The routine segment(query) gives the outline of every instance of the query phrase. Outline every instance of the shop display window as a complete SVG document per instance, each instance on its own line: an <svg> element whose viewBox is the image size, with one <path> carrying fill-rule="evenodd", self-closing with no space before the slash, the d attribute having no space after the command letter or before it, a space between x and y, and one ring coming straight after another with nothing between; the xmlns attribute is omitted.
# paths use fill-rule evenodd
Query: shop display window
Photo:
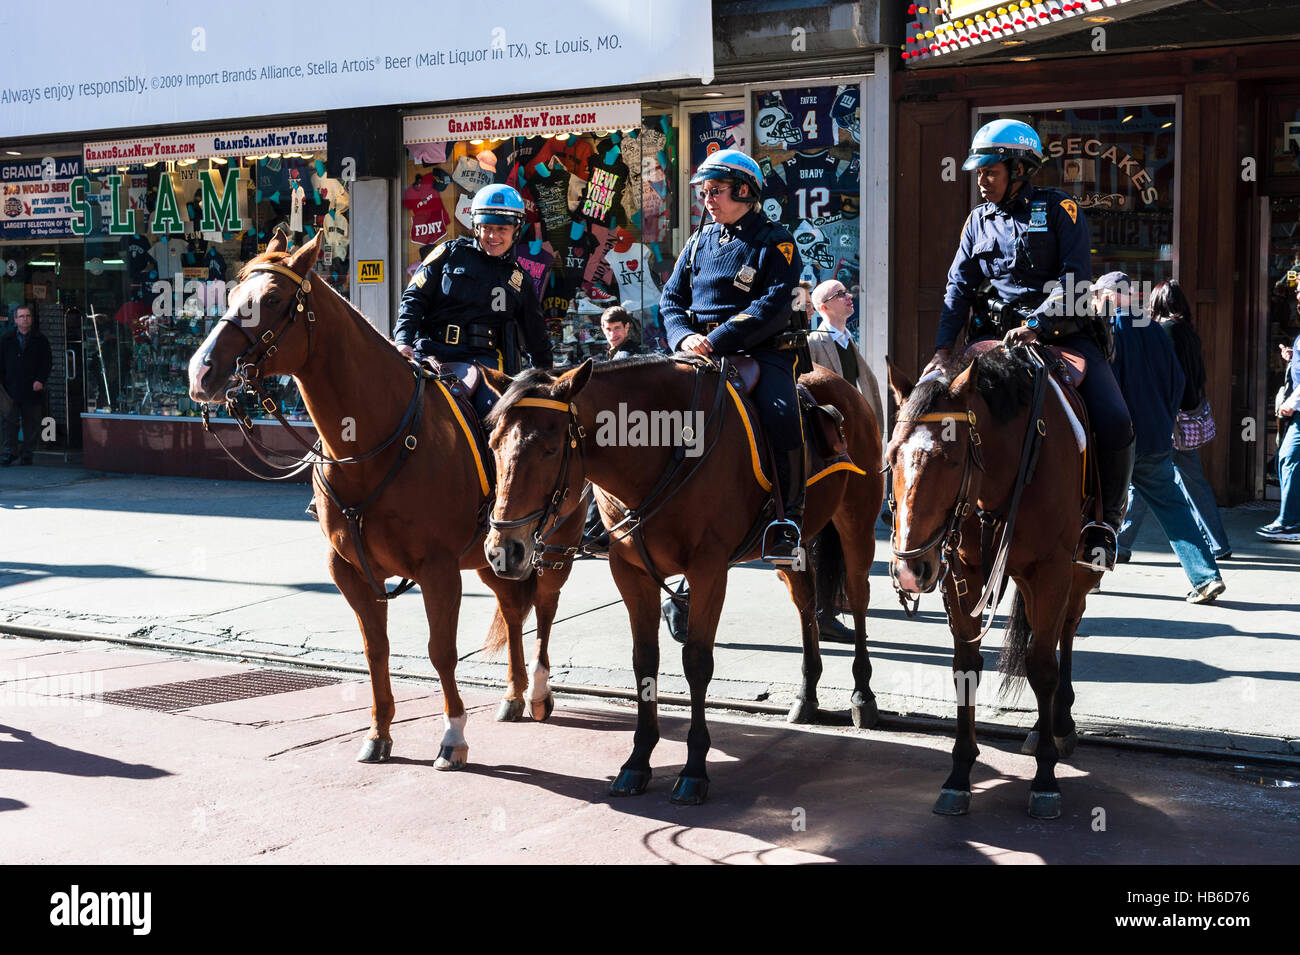
<svg viewBox="0 0 1300 955"><path fill-rule="evenodd" d="M804 266L800 279L814 286L829 279L838 279L856 296L861 290L859 196L861 179L860 86L852 84L768 89L756 92L753 97L754 156L764 173L763 208L769 218L784 225L794 238ZM848 322L848 331L857 341L859 334L857 313Z"/></svg>
<svg viewBox="0 0 1300 955"><path fill-rule="evenodd" d="M527 220L515 257L534 283L551 336L556 364L577 362L589 356L606 354L599 316L609 306L622 305L634 316L634 333L647 351L666 348L658 311L660 291L675 262L674 240L677 223L677 132L670 113L645 112L640 127L544 136L407 143L403 189L404 285L440 241L472 234L470 210L474 194L485 185L502 182L519 190L524 200Z"/></svg>
<svg viewBox="0 0 1300 955"><path fill-rule="evenodd" d="M981 125L996 118L1019 119L1032 125L1043 141L1046 164L1033 180L1034 185L1058 188L1071 195L1087 216L1091 234L1093 276L1120 269L1147 290L1173 276L1175 186L1176 104L1172 102L1048 108L1026 112L983 111L978 119Z"/></svg>
<svg viewBox="0 0 1300 955"><path fill-rule="evenodd" d="M327 176L324 152L253 155L92 167L85 170L85 201L73 204L84 234L84 297L85 408L87 412L195 417L201 410L188 396L187 363L224 312L241 267L266 248L277 227L289 234L291 250L323 230L325 245L315 271L343 295L348 295L348 190L342 183ZM269 378L263 387L287 418L300 421L309 417L291 377ZM252 418L270 417L265 410L243 395L245 413Z"/></svg>

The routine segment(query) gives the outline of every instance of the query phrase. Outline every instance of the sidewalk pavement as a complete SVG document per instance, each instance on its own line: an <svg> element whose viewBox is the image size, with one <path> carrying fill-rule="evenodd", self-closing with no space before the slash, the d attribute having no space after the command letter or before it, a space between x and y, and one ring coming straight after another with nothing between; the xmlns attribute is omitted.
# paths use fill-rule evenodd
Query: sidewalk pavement
<svg viewBox="0 0 1300 955"><path fill-rule="evenodd" d="M611 799L607 784L630 749L634 709L561 695L550 722L501 724L490 719L500 693L480 688L466 691L471 765L457 774L432 770L442 726L437 685L395 680L394 756L386 765L359 765L353 758L369 723L368 685L356 677L316 679L314 686L220 702L176 698L181 681L247 681L252 666L196 660L103 644L0 638L0 838L6 864L420 863L627 864L939 863L1258 864L1293 862L1300 852L1300 819L1288 781L1195 759L1124 754L1085 743L1058 770L1064 815L1047 823L1024 812L1035 763L1012 742L983 741L969 817L938 817L929 810L951 763L945 738L895 731L789 727L777 721L711 714L710 800L702 807L673 807L667 793L684 760L687 717L665 706L650 788L640 797Z"/></svg>
<svg viewBox="0 0 1300 955"><path fill-rule="evenodd" d="M308 496L303 487L103 474L74 468L30 467L0 470L0 630L5 624L289 656L306 660L365 665L353 615L325 572L326 543L315 522L301 514ZM1182 601L1189 586L1155 521L1138 538L1133 561L1105 578L1103 593L1091 598L1075 644L1076 718L1085 732L1261 753L1300 754L1300 547L1261 541L1252 532L1273 515L1261 505L1223 512L1236 556L1222 566L1228 592L1213 605L1196 607ZM801 664L797 616L774 571L759 564L734 568L718 634L712 697L789 705L797 689ZM915 620L906 620L888 581L888 535L879 527L868 627L874 689L883 712L954 717L950 639L938 594L927 595ZM625 611L604 560L581 560L563 592L551 646L554 682L632 689L631 644ZM465 573L458 675L504 682L504 662L485 659L478 648L492 616L493 600L476 575ZM422 601L416 596L397 599L389 611L395 673L431 673ZM984 641L985 669L978 720L1026 728L1034 721L1028 689L1009 707L997 707L995 663L1002 636L1002 619ZM823 643L822 709L844 710L851 687L851 647ZM664 633L661 691L686 693L679 653Z"/></svg>

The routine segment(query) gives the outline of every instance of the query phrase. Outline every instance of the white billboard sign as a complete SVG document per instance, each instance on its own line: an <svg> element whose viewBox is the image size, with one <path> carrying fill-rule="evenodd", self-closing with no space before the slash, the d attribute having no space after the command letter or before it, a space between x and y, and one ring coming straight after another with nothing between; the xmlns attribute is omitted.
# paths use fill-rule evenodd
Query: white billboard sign
<svg viewBox="0 0 1300 955"><path fill-rule="evenodd" d="M512 0L465 4L372 0L362 5L341 0L316 0L300 8L269 5L263 0L226 0L218 5L156 0L126 28L87 29L87 24L115 22L102 3L76 0L59 4L0 4L0 36L21 37L0 61L0 138L217 120L379 105L465 100L698 79L710 83L713 71L711 4L697 0L564 0L546 3Z"/></svg>

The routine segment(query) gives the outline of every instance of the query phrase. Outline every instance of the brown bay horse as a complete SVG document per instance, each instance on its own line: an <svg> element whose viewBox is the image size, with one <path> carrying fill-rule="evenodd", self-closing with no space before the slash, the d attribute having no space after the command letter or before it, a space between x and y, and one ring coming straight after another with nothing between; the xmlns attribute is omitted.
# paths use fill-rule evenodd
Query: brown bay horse
<svg viewBox="0 0 1300 955"><path fill-rule="evenodd" d="M292 375L321 440L320 457L312 479L320 525L330 544L328 571L356 615L363 639L373 696L372 723L357 759L380 763L390 758L395 707L389 672L388 602L380 596L385 578L399 575L420 585L429 626L428 655L440 678L444 701L444 730L435 769L454 770L466 765L465 710L455 679L462 570L475 570L498 598L488 646L509 645L508 685L498 720L545 719L553 708L546 644L567 570L520 583L499 578L488 569L481 544L490 496L490 463L475 456L467 422L442 381L416 369L357 310L311 271L321 248L321 233L291 254L278 230L266 250L243 268L225 314L189 362L190 395L195 401L213 403L267 376ZM522 627L530 608L537 610L537 654L529 671L524 662ZM341 506L365 512L352 530ZM582 522L563 531L576 544Z"/></svg>
<svg viewBox="0 0 1300 955"><path fill-rule="evenodd" d="M639 795L651 779L650 756L660 737L657 706L661 585L666 575L686 575L691 595L682 660L692 699L687 759L670 795L673 803L700 804L708 793L706 758L711 743L705 719L706 691L714 669L714 640L726 591L729 564L758 557L759 546L747 536L770 494L770 470L761 466L763 443L751 444L752 425L737 393L716 370L661 356L643 356L593 366L590 361L557 377L534 370L516 378L488 419L501 482L487 547L495 553L497 572L516 579L527 575L548 521L579 508L584 477L596 485L598 502L610 531L609 565L630 617L639 716L632 751L610 788L611 796ZM856 469L842 464L810 478L803 529L806 543L820 533L837 535L842 547L825 549L842 557L840 572L854 621L854 683L850 711L857 726L872 726L877 720L865 626L876 522L883 494L878 427L865 398L839 376L819 367L802 379L819 403L832 403L844 413L848 450ZM780 569L802 624L803 683L790 717L811 723L817 714L816 687L822 671L816 616L816 582L811 567ZM608 428L616 411L626 421L650 422L649 435ZM684 423L671 441L661 425L676 413Z"/></svg>
<svg viewBox="0 0 1300 955"><path fill-rule="evenodd" d="M892 577L905 602L940 586L954 643L953 671L957 697L957 723L952 770L933 809L939 814L965 814L971 801L970 772L979 752L975 732L975 693L981 670L981 598L986 595L995 607L1001 592L987 593L986 578L999 592L998 563L1017 586L1000 660L1005 697L1027 677L1037 699L1038 723L1022 751L1037 756L1037 771L1030 788L1029 813L1040 819L1060 816L1061 798L1054 765L1073 752L1077 739L1072 715L1071 650L1088 594L1101 574L1073 559L1083 524L1083 468L1079 441L1084 423L1070 419L1061 391L1044 379L1048 371L1024 349L996 348L973 358L969 355L915 386L891 366L890 386L901 410L885 456L892 471L894 514ZM1029 435L1039 435L1036 462ZM1031 417L1037 387L1042 404Z"/></svg>

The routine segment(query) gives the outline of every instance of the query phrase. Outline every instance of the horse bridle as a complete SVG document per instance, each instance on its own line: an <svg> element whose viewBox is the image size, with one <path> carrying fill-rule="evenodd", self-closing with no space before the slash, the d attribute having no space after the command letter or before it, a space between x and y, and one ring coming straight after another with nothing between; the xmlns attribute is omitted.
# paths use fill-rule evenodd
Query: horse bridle
<svg viewBox="0 0 1300 955"><path fill-rule="evenodd" d="M586 498L593 485L585 481L578 508L563 517L559 517L559 510L570 493L568 476L573 451L577 449L585 474L585 448L583 443L586 433L579 421L574 406L570 403L538 397L526 397L518 400L512 407L536 407L565 413L569 419L557 477L548 497L542 507L520 518L505 520L489 518L490 528L497 530L515 530L535 523L533 563L540 573L546 569L562 570L571 559L581 551L581 546L554 547L547 544L548 540L572 515L581 509L581 500ZM561 554L560 561L546 561L545 555L554 553Z"/></svg>
<svg viewBox="0 0 1300 955"><path fill-rule="evenodd" d="M969 433L959 489L948 519L930 540L920 547L899 551L897 545L898 511L893 491L893 481L889 481L889 503L892 517L890 544L894 559L910 560L939 548L941 570L935 581L936 587L947 571L951 556L961 543L960 525L971 512L970 492L973 475L976 469L983 471L982 442L977 425L977 417L973 410L967 409L966 416ZM927 423L934 422L956 422L957 416L951 412L932 412L914 416L899 414L896 420L900 422ZM894 587L907 616L914 617L920 597L914 596L909 607L908 596L898 585L897 579L891 575ZM882 470L888 470L888 464Z"/></svg>

